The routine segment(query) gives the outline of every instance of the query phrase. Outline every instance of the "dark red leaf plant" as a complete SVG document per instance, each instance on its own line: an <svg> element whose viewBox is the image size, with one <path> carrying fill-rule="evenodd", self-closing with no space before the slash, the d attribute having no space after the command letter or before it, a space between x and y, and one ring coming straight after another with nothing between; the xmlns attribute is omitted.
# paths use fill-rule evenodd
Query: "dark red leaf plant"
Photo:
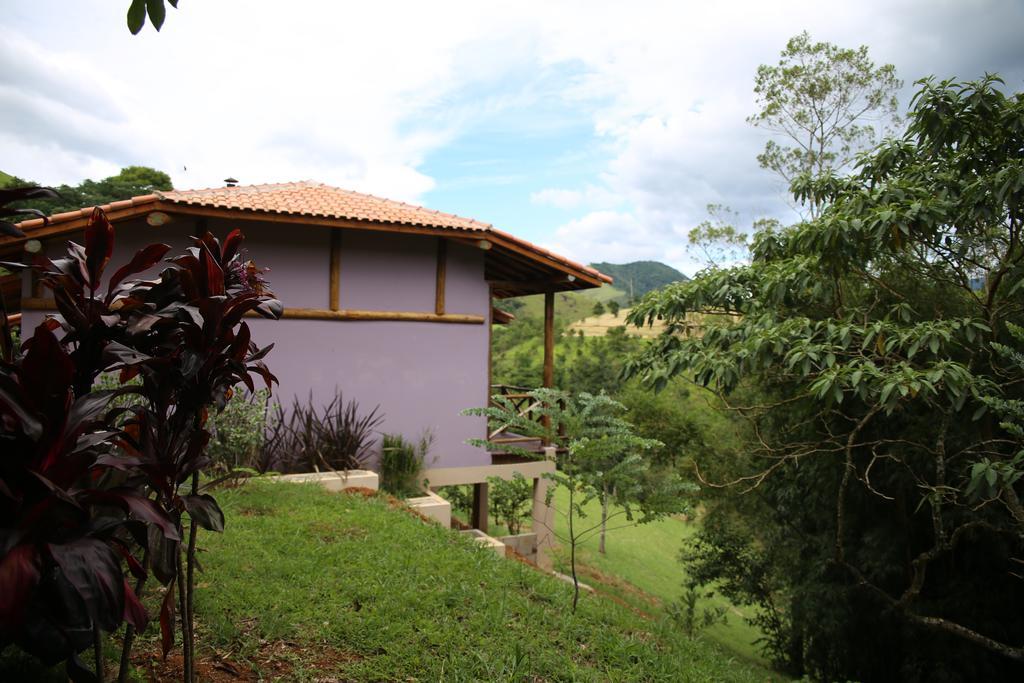
<svg viewBox="0 0 1024 683"><path fill-rule="evenodd" d="M193 598L197 528L223 531L224 517L214 498L200 488L201 472L211 463L205 451L210 435L206 427L209 410L221 410L239 382L254 391L253 375L261 376L269 389L276 380L262 361L272 347L259 348L252 342L250 328L243 318L249 312L273 319L279 318L283 307L266 289L259 270L239 253L242 232L235 230L222 243L208 233L194 239L194 246L172 260L155 281L137 281L123 294L127 303L117 309L125 324L124 346L145 360L124 359L121 378L139 377L142 400L127 421L126 447L144 481L182 534L182 541L151 533L149 551L153 573L167 588L160 615L164 655L173 644L175 607L180 616L185 680L194 681L195 641L193 627ZM185 531L185 514L188 518L187 542Z"/></svg>
<svg viewBox="0 0 1024 683"><path fill-rule="evenodd" d="M169 515L121 472L117 462L117 411L110 409L111 400L125 390L94 391L83 379L122 362L109 321L91 326L78 321L75 327L58 317L41 323L19 349L8 349L0 363L0 649L12 643L49 665L66 660L68 674L75 682L103 679L102 633L116 630L124 620L138 629L145 626L147 616L125 575L124 566L139 579L146 573L134 550L147 542L150 526L158 536L180 539L180 532ZM78 272L77 281L97 280L103 266L94 259ZM94 668L91 672L78 657L91 646L94 651ZM73 302L85 319L96 312L87 303ZM56 264L47 263L54 277L67 275Z"/></svg>
<svg viewBox="0 0 1024 683"><path fill-rule="evenodd" d="M103 417L86 439L74 440L75 448L88 448L93 468L105 476L106 487L87 499L130 512L122 520L134 534L118 534L113 524L102 527L109 536L106 547L118 549L139 580L133 591L123 579L110 591L96 590L88 594L108 598L107 608L122 607L127 621L120 676L125 678L134 631L145 623L134 593L140 592L147 568L167 588L159 616L165 657L174 640L175 593L180 616L186 681L194 681L193 590L197 526L220 532L224 517L213 497L200 489L200 472L208 465L206 421L209 409L221 409L238 382L253 390L252 374L261 375L269 388L276 380L262 362L271 347L257 348L242 317L250 312L276 320L283 307L265 288L258 269L238 252L243 236L235 230L221 243L208 233L195 239L195 246L167 261L156 279L128 279L159 264L169 249L166 245L149 245L113 274L102 293L101 280L113 250L114 230L98 209L86 230L84 247L70 242L66 257L52 261L41 255L33 266L40 274L43 285L52 289L59 315L47 320L28 343L22 364L45 353L65 359L55 366L53 359L19 370L18 363L5 363L0 404L4 418L4 437L37 435L39 422L14 390L23 384L51 386L38 375L60 369L59 378L75 406L80 399ZM0 538L2 581L31 582L33 561L26 561L18 543ZM91 392L96 377L103 372L118 372L123 387L115 392ZM97 643L100 631L118 627L121 618L100 620L93 609L89 621ZM103 412L114 394L131 397L127 406ZM65 593L41 591L52 604L64 604ZM132 537L145 550L142 564L132 554ZM6 479L0 481L0 495L20 500L20 491L5 491ZM70 644L72 667L76 665L81 638ZM20 464L10 464L15 475L34 481ZM98 565L120 573L120 561ZM124 384L135 377L139 385Z"/></svg>

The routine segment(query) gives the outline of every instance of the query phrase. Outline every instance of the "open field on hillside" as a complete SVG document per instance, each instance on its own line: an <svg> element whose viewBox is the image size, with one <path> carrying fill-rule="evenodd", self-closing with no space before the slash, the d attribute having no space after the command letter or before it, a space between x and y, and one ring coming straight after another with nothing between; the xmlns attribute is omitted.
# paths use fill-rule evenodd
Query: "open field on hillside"
<svg viewBox="0 0 1024 683"><path fill-rule="evenodd" d="M657 321L651 326L637 327L626 325L625 319L630 309L621 309L616 316L607 312L598 316L591 315L569 325L568 329L570 333L578 333L581 329L585 336L605 336L612 328L626 326L626 334L645 338L652 338L658 336L665 328L665 323Z"/></svg>

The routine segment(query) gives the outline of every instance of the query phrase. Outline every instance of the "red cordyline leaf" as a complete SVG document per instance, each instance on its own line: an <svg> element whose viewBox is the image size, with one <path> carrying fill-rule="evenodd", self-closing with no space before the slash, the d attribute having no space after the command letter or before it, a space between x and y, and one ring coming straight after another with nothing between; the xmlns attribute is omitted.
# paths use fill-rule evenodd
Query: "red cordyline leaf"
<svg viewBox="0 0 1024 683"><path fill-rule="evenodd" d="M34 546L27 544L16 546L0 559L0 633L4 633L10 627L20 622L26 603L32 592L31 588L39 581L38 556Z"/></svg>
<svg viewBox="0 0 1024 683"><path fill-rule="evenodd" d="M201 251L201 260L204 271L205 285L206 292L208 296L219 296L225 294L224 281L224 275L223 271L208 247L202 242Z"/></svg>
<svg viewBox="0 0 1024 683"><path fill-rule="evenodd" d="M149 617L140 601L126 579L123 579L123 587L125 600L123 616L124 621L132 625L138 633L143 631L148 623Z"/></svg>
<svg viewBox="0 0 1024 683"><path fill-rule="evenodd" d="M114 242L114 228L101 209L96 206L85 231L85 235L87 282L94 291L99 285L101 276L112 254Z"/></svg>
<svg viewBox="0 0 1024 683"><path fill-rule="evenodd" d="M117 270L109 283L107 299L108 305L115 292L117 287L126 277L140 273L150 268L161 260L170 248L167 244L151 244L138 251L129 263Z"/></svg>
<svg viewBox="0 0 1024 683"><path fill-rule="evenodd" d="M167 588L161 607L159 615L159 620L161 632L162 655L165 660L167 655L174 644L175 618L175 603L174 599L175 591L175 579L172 579Z"/></svg>
<svg viewBox="0 0 1024 683"><path fill-rule="evenodd" d="M221 263L228 264L237 253L241 244L244 239L244 235L240 229L234 229L225 239L222 246Z"/></svg>

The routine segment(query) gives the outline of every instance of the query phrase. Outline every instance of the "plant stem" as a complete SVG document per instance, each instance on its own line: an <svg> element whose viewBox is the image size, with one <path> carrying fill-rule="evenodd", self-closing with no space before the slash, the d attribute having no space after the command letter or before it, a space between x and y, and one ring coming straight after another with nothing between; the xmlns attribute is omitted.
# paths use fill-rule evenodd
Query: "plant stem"
<svg viewBox="0 0 1024 683"><path fill-rule="evenodd" d="M130 661L130 654L135 634L135 628L130 624L126 624L119 669L118 679L118 683L126 683ZM141 596L142 591L146 580L146 575L137 579L135 587L136 596ZM149 550L148 543L143 555L142 566L145 571L149 571Z"/></svg>
<svg viewBox="0 0 1024 683"><path fill-rule="evenodd" d="M190 522L189 539L187 555L187 584L188 588L186 602L189 627L188 631L189 651L192 658L192 666L190 670L190 676L188 683L195 683L195 650L194 627L194 575L197 534L197 525L195 519L190 516ZM192 484L191 489L193 497L198 494L199 475L196 471L192 476Z"/></svg>
<svg viewBox="0 0 1024 683"><path fill-rule="evenodd" d="M105 677L102 642L102 632L96 619L94 617L93 624L93 642L95 665L95 671L96 677L99 683L103 683Z"/></svg>
<svg viewBox="0 0 1024 683"><path fill-rule="evenodd" d="M192 683L192 654L190 650L190 644L189 633L191 629L191 623L188 617L187 606L187 582L183 581L184 575L182 560L182 550L179 542L176 556L178 584L179 613L181 619L183 666L183 680L187 683Z"/></svg>
<svg viewBox="0 0 1024 683"><path fill-rule="evenodd" d="M576 568L576 537L573 531L574 510L573 505L573 497L574 489L571 485L569 488L569 501L568 518L570 550L570 564L574 587L574 593L572 607L573 614L576 613L579 595L579 583Z"/></svg>

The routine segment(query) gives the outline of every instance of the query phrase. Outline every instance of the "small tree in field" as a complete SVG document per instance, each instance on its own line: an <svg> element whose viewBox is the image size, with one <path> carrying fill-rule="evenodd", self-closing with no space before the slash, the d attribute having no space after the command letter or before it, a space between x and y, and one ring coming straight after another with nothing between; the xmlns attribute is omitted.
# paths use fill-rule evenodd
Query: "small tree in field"
<svg viewBox="0 0 1024 683"><path fill-rule="evenodd" d="M567 519L568 531L564 536L552 531L558 539L569 546L571 572L574 585L573 612L578 604L577 548L584 542L609 530L650 522L672 513L683 511L687 506L684 494L692 487L671 472L652 473L647 453L660 446L660 442L636 436L632 425L620 416L625 408L605 394L582 393L575 395L554 389L542 388L529 391L530 404L537 407L523 413L508 399L500 395L493 397L494 407L468 409L465 414L482 415L516 433L544 440L557 448L557 471L547 476L568 492L568 508L559 511ZM521 448L474 438L468 443L493 450L499 449L529 457L537 454ZM587 515L586 506L596 499L602 506L601 520L596 523L583 522ZM620 520L617 526L608 526L612 520ZM549 491L548 502L550 506L553 491ZM620 507L612 511L612 503Z"/></svg>
<svg viewBox="0 0 1024 683"><path fill-rule="evenodd" d="M593 316L599 316L605 314L605 308L603 304L599 301L595 303L592 312Z"/></svg>
<svg viewBox="0 0 1024 683"><path fill-rule="evenodd" d="M620 304L616 301L613 300L608 303L607 310L611 313L613 317L617 317L620 310Z"/></svg>

